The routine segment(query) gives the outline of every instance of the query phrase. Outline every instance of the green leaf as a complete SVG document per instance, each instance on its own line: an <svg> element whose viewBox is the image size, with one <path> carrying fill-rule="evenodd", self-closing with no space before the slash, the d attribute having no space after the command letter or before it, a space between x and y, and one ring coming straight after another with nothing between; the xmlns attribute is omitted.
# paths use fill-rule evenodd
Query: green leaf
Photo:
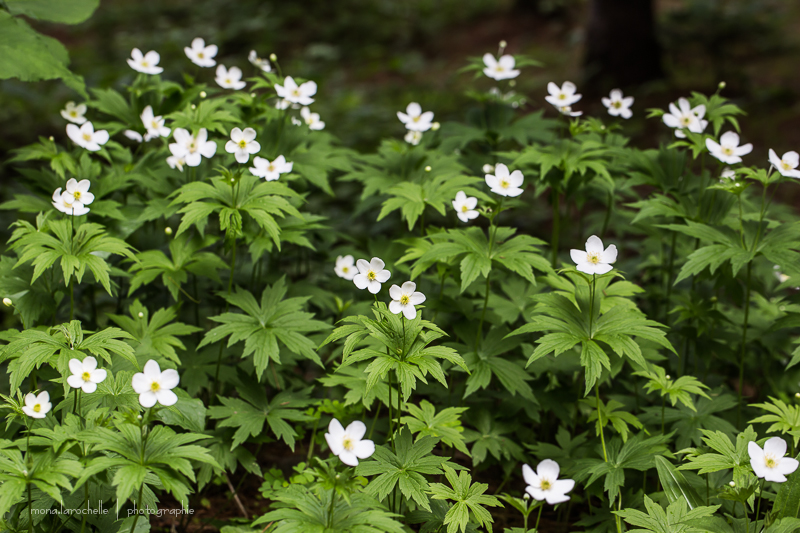
<svg viewBox="0 0 800 533"><path fill-rule="evenodd" d="M662 456L655 456L655 463L661 484L670 503L680 499L684 499L690 510L704 505L699 496L696 492L688 483L684 475L678 470Z"/></svg>
<svg viewBox="0 0 800 533"><path fill-rule="evenodd" d="M6 0L5 3L11 13L17 15L24 15L38 20L69 24L78 24L85 21L92 15L99 5L99 0Z"/></svg>

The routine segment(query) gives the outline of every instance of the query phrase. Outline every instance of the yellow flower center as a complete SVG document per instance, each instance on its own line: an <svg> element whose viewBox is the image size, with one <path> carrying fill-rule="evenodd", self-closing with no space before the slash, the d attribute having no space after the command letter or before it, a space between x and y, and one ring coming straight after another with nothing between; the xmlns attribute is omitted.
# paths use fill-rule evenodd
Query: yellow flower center
<svg viewBox="0 0 800 533"><path fill-rule="evenodd" d="M400 299L399 302L400 300L401 305L408 305L410 301L410 297L408 295L404 294L403 294Z"/></svg>
<svg viewBox="0 0 800 533"><path fill-rule="evenodd" d="M771 456L766 456L765 459L765 463L767 467L771 469L777 467L778 465L778 461L777 461Z"/></svg>
<svg viewBox="0 0 800 533"><path fill-rule="evenodd" d="M82 380L85 381L90 381L90 377L91 377L89 372L83 372L81 376Z"/></svg>
<svg viewBox="0 0 800 533"><path fill-rule="evenodd" d="M590 252L588 253L587 254L587 261L590 263L594 264L598 264L600 261L600 254L597 252Z"/></svg>
<svg viewBox="0 0 800 533"><path fill-rule="evenodd" d="M495 67L495 71L498 72L502 72L504 71L504 67L500 65L498 65Z"/></svg>
<svg viewBox="0 0 800 533"><path fill-rule="evenodd" d="M292 91L292 95L296 97L302 96L299 90L300 89L296 89Z"/></svg>
<svg viewBox="0 0 800 533"><path fill-rule="evenodd" d="M150 64L146 61L142 61L141 64L142 67L148 67L149 65Z"/></svg>
<svg viewBox="0 0 800 533"><path fill-rule="evenodd" d="M230 78L226 78L225 80L226 84L232 84L232 80Z"/></svg>
<svg viewBox="0 0 800 533"><path fill-rule="evenodd" d="M728 156L733 155L733 151L731 148L727 147L723 147L721 151L722 151L723 154L728 155Z"/></svg>
<svg viewBox="0 0 800 533"><path fill-rule="evenodd" d="M35 406L34 404L33 410L34 412L39 413L41 410L41 404L36 404Z"/></svg>
<svg viewBox="0 0 800 533"><path fill-rule="evenodd" d="M687 126L691 124L691 118L689 117L683 117L682 122L685 126Z"/></svg>
<svg viewBox="0 0 800 533"><path fill-rule="evenodd" d="M204 53L202 52L198 52L197 57L201 59L204 58Z"/></svg>
<svg viewBox="0 0 800 533"><path fill-rule="evenodd" d="M82 136L85 141L91 141L92 137L90 134L86 133L85 132Z"/></svg>
<svg viewBox="0 0 800 533"><path fill-rule="evenodd" d="M376 274L374 271L370 270L367 274L367 278L371 281L375 280L376 278Z"/></svg>
<svg viewBox="0 0 800 533"><path fill-rule="evenodd" d="M552 488L552 484L549 480L543 479L542 479L540 483L541 490L546 491L551 489Z"/></svg>
<svg viewBox="0 0 800 533"><path fill-rule="evenodd" d="M420 121L421 117L422 116L414 116L416 117L412 117L412 121L415 122L415 123Z"/></svg>
<svg viewBox="0 0 800 533"><path fill-rule="evenodd" d="M342 272L344 273L348 273L349 271L349 267L348 267L344 266L346 267L342 267Z"/></svg>
<svg viewBox="0 0 800 533"><path fill-rule="evenodd" d="M77 113L76 111L72 111L68 114L73 117L77 117Z"/></svg>
<svg viewBox="0 0 800 533"><path fill-rule="evenodd" d="M275 168L273 164L271 164L267 167L268 171L273 172L275 171Z"/></svg>
<svg viewBox="0 0 800 533"><path fill-rule="evenodd" d="M466 205L462 205L461 210L466 213L469 210L467 206Z"/></svg>
<svg viewBox="0 0 800 533"><path fill-rule="evenodd" d="M344 449L348 451L352 451L354 449L354 445L353 441L349 436L345 436L343 440L343 445Z"/></svg>
<svg viewBox="0 0 800 533"><path fill-rule="evenodd" d="M506 189L510 187L510 183L505 179L501 179L500 182L500 187L504 189Z"/></svg>
<svg viewBox="0 0 800 533"><path fill-rule="evenodd" d="M246 141L243 139L239 141L238 144L241 148L245 148L247 145L247 141Z"/></svg>
<svg viewBox="0 0 800 533"><path fill-rule="evenodd" d="M305 119L305 123L309 125L313 123L314 122L314 118L310 116Z"/></svg>
<svg viewBox="0 0 800 533"><path fill-rule="evenodd" d="M151 123L151 128L157 129L160 127L159 123L155 120L154 119Z"/></svg>
<svg viewBox="0 0 800 533"><path fill-rule="evenodd" d="M617 109L621 108L621 102L617 101L615 102L613 102L612 106Z"/></svg>
<svg viewBox="0 0 800 533"><path fill-rule="evenodd" d="M160 390L161 387L159 383L154 381L155 382L152 382L150 387L152 392L156 392Z"/></svg>
<svg viewBox="0 0 800 533"><path fill-rule="evenodd" d="M190 153L192 153L196 152L197 148L197 147L195 142L191 142L189 145L188 150L189 148Z"/></svg>
<svg viewBox="0 0 800 533"><path fill-rule="evenodd" d="M783 169L786 170L791 170L792 168L792 166L791 165L784 161L783 160L782 165Z"/></svg>

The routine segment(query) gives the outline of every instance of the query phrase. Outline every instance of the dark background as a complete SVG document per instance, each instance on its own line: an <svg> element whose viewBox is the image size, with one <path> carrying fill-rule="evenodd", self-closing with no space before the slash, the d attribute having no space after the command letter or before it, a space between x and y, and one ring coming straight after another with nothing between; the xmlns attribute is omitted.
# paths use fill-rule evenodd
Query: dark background
<svg viewBox="0 0 800 533"><path fill-rule="evenodd" d="M256 49L262 58L276 52L284 73L316 80L321 85L314 108L344 144L368 151L384 136L401 136L404 130L394 114L413 99L436 113L436 120L461 119L468 100L463 91L475 85L471 74L457 74L467 57L496 51L499 40L507 40L509 53L525 53L544 63L544 67L525 69L515 89L527 95L531 110L547 106L543 99L547 81L574 80L585 97L578 108L595 115L606 115L598 97L617 85L636 97L635 116L625 127L639 146L654 146L670 139L670 132L656 120L644 121L646 107L662 107L693 90L712 93L720 80L728 83L724 94L748 111L742 122L745 142L754 142L753 164L772 147L779 153L800 147L798 96L800 89L798 33L800 22L798 2L783 0L439 0L165 0L161 1L107 0L89 21L75 27L37 24L37 28L63 41L71 52L73 70L84 77L89 87L123 86L135 76L125 61L133 47L161 52L164 77L179 81L181 72L199 73L200 79L213 84L213 69L197 69L182 51L198 35L220 46L219 62L243 68L246 77L255 73L246 60L249 50ZM64 138L64 121L57 112L67 100L80 98L58 81L29 84L13 81L0 82L0 155L35 140L38 134ZM7 180L12 174L0 167L0 178ZM491 81L482 78L476 84L487 89Z"/></svg>

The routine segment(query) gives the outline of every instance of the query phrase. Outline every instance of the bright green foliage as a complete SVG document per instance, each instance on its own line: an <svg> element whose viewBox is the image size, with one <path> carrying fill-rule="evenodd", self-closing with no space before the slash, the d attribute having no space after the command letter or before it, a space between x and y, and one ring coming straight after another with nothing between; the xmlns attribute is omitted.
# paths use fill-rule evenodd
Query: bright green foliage
<svg viewBox="0 0 800 533"><path fill-rule="evenodd" d="M156 310L150 318L148 309L136 299L129 309L130 316L110 315L108 317L136 340L135 353L138 360L159 356L174 361L177 365L181 362L176 350L186 350L185 344L177 337L189 335L201 329L174 320L177 316L177 310L173 308Z"/></svg>
<svg viewBox="0 0 800 533"><path fill-rule="evenodd" d="M244 313L235 313L227 312L210 319L221 324L206 333L198 348L217 342L228 336L228 347L245 340L242 358L252 355L257 374L260 378L271 360L277 364L281 363L279 342L292 353L300 355L322 365L321 361L315 351L315 345L305 334L319 331L328 328L327 324L312 319L314 314L302 311L303 305L310 297L285 299L287 288L283 277L272 286L265 289L262 294L260 304L251 293L236 286L232 294L222 295L228 303L241 309Z"/></svg>
<svg viewBox="0 0 800 533"><path fill-rule="evenodd" d="M489 486L485 484L472 482L472 476L462 470L457 476L455 470L443 464L445 476L452 488L440 483L431 484L429 490L432 499L451 500L455 503L447 512L443 524L447 526L447 533L454 533L459 530L464 533L471 514L481 526L489 528L493 520L486 506L492 507L502 505L494 496L484 494Z"/></svg>
<svg viewBox="0 0 800 533"><path fill-rule="evenodd" d="M662 397L669 396L672 407L679 401L684 405L693 411L696 411L691 395L695 394L706 398L710 397L702 390L710 388L701 382L696 378L692 376L682 376L675 380L666 375L666 371L661 367L655 365L646 370L633 373L646 378L649 380L645 386L648 393L656 391L659 391Z"/></svg>
<svg viewBox="0 0 800 533"><path fill-rule="evenodd" d="M774 431L779 431L783 434L788 433L792 435L795 448L800 440L800 406L794 405L790 405L779 399L770 397L770 403L752 404L752 407L757 407L764 410L768 413L750 420L749 423L772 423L766 431L770 433Z"/></svg>
<svg viewBox="0 0 800 533"><path fill-rule="evenodd" d="M704 453L687 457L689 462L681 466L680 470L698 470L699 474L709 473L733 468L735 477L741 476L749 470L749 455L747 449L748 442L755 441L757 436L751 425L746 430L738 435L734 443L730 438L720 431L713 432L708 430L702 430L704 443L716 453Z"/></svg>
<svg viewBox="0 0 800 533"><path fill-rule="evenodd" d="M409 403L404 408L410 415L401 418L401 423L406 424L412 433L419 434L418 439L427 436L439 439L445 444L453 447L465 454L469 455L463 436L464 429L461 422L461 415L467 408L452 407L444 409L437 413L435 407L430 402L423 400L418 407Z"/></svg>
<svg viewBox="0 0 800 533"><path fill-rule="evenodd" d="M628 523L638 528L628 531L639 533L687 533L699 530L693 526L693 521L713 515L720 506L700 507L689 510L685 501L677 500L671 503L665 510L645 495L644 502L647 513L632 509L615 512ZM706 531L704 528L699 531Z"/></svg>

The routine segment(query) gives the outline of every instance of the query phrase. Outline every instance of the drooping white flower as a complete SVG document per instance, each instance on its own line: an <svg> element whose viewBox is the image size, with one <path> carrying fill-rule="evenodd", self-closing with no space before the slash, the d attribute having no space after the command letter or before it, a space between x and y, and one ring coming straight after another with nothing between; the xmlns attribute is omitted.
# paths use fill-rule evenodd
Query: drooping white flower
<svg viewBox="0 0 800 533"><path fill-rule="evenodd" d="M127 138L135 142L139 143L143 142L143 137L139 132L132 130L128 129L123 131L123 135Z"/></svg>
<svg viewBox="0 0 800 533"><path fill-rule="evenodd" d="M750 458L750 463L756 476L767 481L780 482L784 482L788 479L785 476L794 472L800 464L796 459L789 457L785 457L787 449L787 444L785 440L779 437L772 437L765 442L763 450L757 443L752 441L748 443L748 450Z"/></svg>
<svg viewBox="0 0 800 533"><path fill-rule="evenodd" d="M217 146L216 142L207 140L208 133L206 128L201 128L195 136L191 135L189 131L183 128L176 128L173 133L173 137L176 142L169 145L170 150L173 156L184 158L186 166L195 167L200 164L203 157L210 158L216 153Z"/></svg>
<svg viewBox="0 0 800 533"><path fill-rule="evenodd" d="M70 387L75 388L80 388L85 393L89 394L95 392L98 384L104 381L107 376L106 370L97 368L97 361L93 356L88 356L82 361L75 358L69 360L69 368L72 374L67 377L67 382Z"/></svg>
<svg viewBox="0 0 800 533"><path fill-rule="evenodd" d="M284 110L289 108L290 107L296 108L300 105L298 104L293 104L289 101L286 99L281 99L283 98L276 100L275 108L280 110Z"/></svg>
<svg viewBox="0 0 800 533"><path fill-rule="evenodd" d="M101 146L105 144L109 139L109 133L105 130L101 130L95 131L92 123L87 121L79 127L74 124L68 124L66 127L66 132L70 139L76 144L90 151L99 151Z"/></svg>
<svg viewBox="0 0 800 533"><path fill-rule="evenodd" d="M85 114L87 110L86 104L80 104L76 105L72 100L66 103L64 110L63 108L60 113L62 117L69 121L80 125L86 122Z"/></svg>
<svg viewBox="0 0 800 533"><path fill-rule="evenodd" d="M325 128L325 122L321 121L319 113L312 113L308 107L303 107L300 112L302 118L306 125L312 130L321 130Z"/></svg>
<svg viewBox="0 0 800 533"><path fill-rule="evenodd" d="M257 56L256 50L251 50L248 56L248 59L251 64L265 72L268 72L272 71L270 63L268 59L263 59Z"/></svg>
<svg viewBox="0 0 800 533"><path fill-rule="evenodd" d="M593 234L586 242L586 250L571 249L570 253L572 260L576 263L576 267L578 271L588 274L605 274L613 269L612 264L617 260L617 248L613 244L604 250L602 240Z"/></svg>
<svg viewBox="0 0 800 533"><path fill-rule="evenodd" d="M132 386L134 390L139 396L139 401L142 406L146 408L153 407L157 402L164 406L170 406L176 404L178 399L175 393L171 389L175 388L179 383L179 375L177 371L173 369L168 369L162 372L157 362L153 360L149 360L145 365L142 373L135 373L132 379Z"/></svg>
<svg viewBox="0 0 800 533"><path fill-rule="evenodd" d="M703 120L706 112L705 105L698 105L693 109L686 98L679 98L677 107L674 103L670 103L669 108L670 112L663 115L662 120L667 126L675 129L675 136L679 138L685 138L686 136L683 130L687 130L693 133L703 133L709 121Z"/></svg>
<svg viewBox="0 0 800 533"><path fill-rule="evenodd" d="M225 148L228 153L233 153L237 162L244 164L248 162L250 154L254 154L259 152L261 148L259 143L255 141L256 135L256 131L252 128L246 127L244 131L237 127L231 129L231 140L227 141Z"/></svg>
<svg viewBox="0 0 800 533"><path fill-rule="evenodd" d="M497 59L491 53L487 53L482 57L485 67L483 71L486 76L499 81L502 80L515 78L520 74L520 70L515 70L515 60L513 56L506 54Z"/></svg>
<svg viewBox="0 0 800 533"><path fill-rule="evenodd" d="M325 435L326 440L333 454L338 456L343 463L352 466L358 466L358 459L365 459L370 457L375 451L375 446L374 442L363 438L366 433L366 427L364 423L360 421L354 421L344 428L340 422L334 418L329 424L328 431Z"/></svg>
<svg viewBox="0 0 800 533"><path fill-rule="evenodd" d="M359 259L356 264L359 272L354 276L353 280L358 289L362 290L366 288L373 294L377 294L380 290L381 284L385 282L390 278L391 274L388 270L384 269L385 263L377 257L373 257L370 263L363 259Z"/></svg>
<svg viewBox="0 0 800 533"><path fill-rule="evenodd" d="M742 159L741 156L749 154L754 146L750 143L739 146L740 138L737 133L730 131L722 134L719 144L708 137L706 140L706 147L713 156L724 163L731 164L741 163Z"/></svg>
<svg viewBox="0 0 800 533"><path fill-rule="evenodd" d="M570 106L562 106L564 107L557 108L560 113L566 116L573 117L577 117L582 115L584 111L573 111L572 107Z"/></svg>
<svg viewBox="0 0 800 533"><path fill-rule="evenodd" d="M778 265L774 265L774 274L775 276L779 281L781 283L787 282L790 277L780 271L780 266Z"/></svg>
<svg viewBox="0 0 800 533"><path fill-rule="evenodd" d="M405 125L408 130L422 132L429 130L432 126L432 121L434 116L434 112L428 111L423 113L420 104L413 102L408 104L406 109L406 113L401 112L397 112L397 115L400 121Z"/></svg>
<svg viewBox="0 0 800 533"><path fill-rule="evenodd" d="M142 73L154 75L163 72L163 68L157 66L160 60L160 56L157 52L152 50L143 55L141 51L137 48L134 48L131 53L131 58L127 60L130 67L135 70Z"/></svg>
<svg viewBox="0 0 800 533"><path fill-rule="evenodd" d="M253 161L254 167L250 167L250 172L255 176L264 178L268 181L278 180L281 174L291 172L293 167L293 162L287 162L284 156L280 155L275 160L271 162L267 159L256 156Z"/></svg>
<svg viewBox="0 0 800 533"><path fill-rule="evenodd" d="M609 115L614 116L620 116L625 119L628 119L632 117L632 112L630 109L634 101L634 97L624 97L623 92L619 89L613 89L608 98L601 98L603 104L608 110Z"/></svg>
<svg viewBox="0 0 800 533"><path fill-rule="evenodd" d="M421 141L423 137L423 133L419 131L408 130L404 138L405 141L413 146L417 146Z"/></svg>
<svg viewBox="0 0 800 533"><path fill-rule="evenodd" d="M313 81L307 81L298 86L291 76L287 76L284 80L284 85L275 84L275 89L279 97L293 104L297 104L307 106L314 102L313 97L317 91L317 84Z"/></svg>
<svg viewBox="0 0 800 533"><path fill-rule="evenodd" d="M214 44L206 46L204 39L198 37L192 40L191 47L185 47L184 50L187 57L195 64L201 67L212 67L216 65L216 61L214 59L218 52L218 47Z"/></svg>
<svg viewBox="0 0 800 533"><path fill-rule="evenodd" d="M238 90L243 89L246 85L245 81L241 81L242 75L242 70L234 66L227 70L223 64L217 65L215 81L223 88Z"/></svg>
<svg viewBox="0 0 800 533"><path fill-rule="evenodd" d="M540 501L545 500L548 504L553 505L567 501L571 498L566 494L574 488L575 482L571 479L558 479L560 471L558 463L549 459L545 459L539 463L535 472L526 464L523 465L523 477L528 486L526 488L526 492L535 499Z"/></svg>
<svg viewBox="0 0 800 533"><path fill-rule="evenodd" d="M453 207L455 210L459 219L463 222L467 222L478 217L479 213L474 209L477 205L477 197L468 197L464 191L459 191L452 203Z"/></svg>
<svg viewBox="0 0 800 533"><path fill-rule="evenodd" d="M777 154L773 149L769 149L769 161L774 168L782 175L786 177L800 178L800 170L796 170L800 162L800 157L797 152L791 151L784 154L782 158L778 158Z"/></svg>
<svg viewBox="0 0 800 533"><path fill-rule="evenodd" d="M46 390L36 395L29 393L24 397L25 404L22 408L23 412L30 417L40 419L45 418L46 414L51 410L52 406L49 400L49 394Z"/></svg>
<svg viewBox="0 0 800 533"><path fill-rule="evenodd" d="M55 208L66 214L76 216L81 216L89 213L90 209L86 207L80 202L70 203L65 200L65 196L66 192L62 195L62 188L58 187L54 192L52 196L52 203Z"/></svg>
<svg viewBox="0 0 800 533"><path fill-rule="evenodd" d="M335 265L335 273L340 277L346 280L352 280L359 273L354 263L354 259L352 255L347 255L345 256L338 256Z"/></svg>
<svg viewBox="0 0 800 533"><path fill-rule="evenodd" d="M388 306L390 311L395 314L399 314L402 312L406 319L413 320L416 316L417 312L415 306L423 303L426 299L425 295L420 292L416 292L416 283L407 280L402 286L392 285L389 291L390 296L392 299Z"/></svg>
<svg viewBox="0 0 800 533"><path fill-rule="evenodd" d="M88 191L90 187L90 182L87 178L79 182L73 178L72 178L67 181L65 192L62 195L62 200L69 204L74 204L79 203L83 205L87 205L92 203L94 199L94 195Z"/></svg>
<svg viewBox="0 0 800 533"><path fill-rule="evenodd" d="M303 125L303 122L299 119L293 116L292 116L290 120L293 125L298 127Z"/></svg>
<svg viewBox="0 0 800 533"><path fill-rule="evenodd" d="M510 197L515 197L520 195L524 190L519 187L523 184L524 178L520 170L516 170L510 174L508 168L505 164L499 163L494 167L495 174L485 174L485 181L493 193L503 196Z"/></svg>
<svg viewBox="0 0 800 533"><path fill-rule="evenodd" d="M725 182L725 180L735 180L736 175L735 171L731 169L732 168L725 166L727 167L724 167L720 175L720 182Z"/></svg>
<svg viewBox="0 0 800 533"><path fill-rule="evenodd" d="M571 106L576 103L582 98L582 94L576 94L577 88L575 84L569 81L565 81L560 88L554 82L549 82L547 87L549 95L545 97L545 100L550 103L558 109Z"/></svg>
<svg viewBox="0 0 800 533"><path fill-rule="evenodd" d="M165 119L161 116L155 116L151 105L147 105L144 109L140 117L146 130L144 141L148 141L151 139L161 137L168 137L171 131L170 128L165 127Z"/></svg>
<svg viewBox="0 0 800 533"><path fill-rule="evenodd" d="M173 155L167 157L166 161L169 166L173 169L177 168L179 171L183 171L183 168L186 163L185 159L185 155L181 150L180 155L175 155L173 152Z"/></svg>

